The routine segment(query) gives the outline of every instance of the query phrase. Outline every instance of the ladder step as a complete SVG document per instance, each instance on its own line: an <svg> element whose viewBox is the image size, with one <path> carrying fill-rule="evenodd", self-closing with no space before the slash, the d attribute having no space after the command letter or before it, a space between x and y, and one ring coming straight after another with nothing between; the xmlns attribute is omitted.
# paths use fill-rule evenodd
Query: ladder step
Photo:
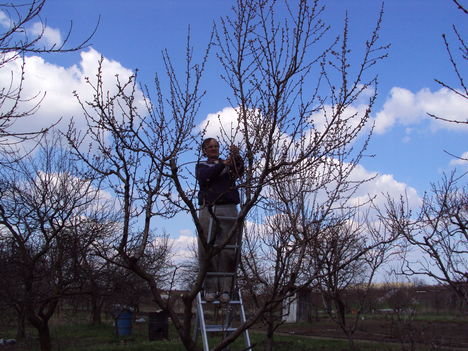
<svg viewBox="0 0 468 351"><path fill-rule="evenodd" d="M239 249L239 245L226 245L222 248L225 249ZM215 245L213 246L216 248L221 246Z"/></svg>
<svg viewBox="0 0 468 351"><path fill-rule="evenodd" d="M235 275L237 273L233 272L208 272L207 271L206 276L215 277L231 277Z"/></svg>
<svg viewBox="0 0 468 351"><path fill-rule="evenodd" d="M223 325L206 325L206 331L209 332L223 332L227 331L231 332L236 330L238 328L231 327L227 327Z"/></svg>
<svg viewBox="0 0 468 351"><path fill-rule="evenodd" d="M238 217L221 216L216 216L216 214L214 218L216 218L218 220L236 221Z"/></svg>
<svg viewBox="0 0 468 351"><path fill-rule="evenodd" d="M206 303L215 304L230 304L235 305L239 304L240 306L241 302L238 300L230 300L229 302L223 303L217 300L210 302L205 301L207 300L202 300L202 304L208 304Z"/></svg>
<svg viewBox="0 0 468 351"><path fill-rule="evenodd" d="M196 301L197 309L197 313L193 339L196 343L196 337L199 331L200 332L203 340L203 351L209 351L208 333L213 332L221 332L228 333L236 331L238 329L232 326L230 318L226 319L224 324L206 324L203 305L207 303L206 301L202 300L202 292L198 292ZM241 291L239 290L231 296L237 298L225 304L234 304L238 305L239 311L239 318L241 323L246 323L246 318ZM245 350L251 350L252 346L248 329L243 331L246 348ZM228 309L230 314L235 307L229 307ZM213 304L222 304L218 301L214 301Z"/></svg>

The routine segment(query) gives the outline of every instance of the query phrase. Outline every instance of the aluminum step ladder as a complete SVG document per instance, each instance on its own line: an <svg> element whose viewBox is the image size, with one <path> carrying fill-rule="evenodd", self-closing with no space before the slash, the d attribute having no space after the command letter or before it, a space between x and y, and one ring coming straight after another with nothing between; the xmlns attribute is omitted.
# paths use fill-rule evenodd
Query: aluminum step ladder
<svg viewBox="0 0 468 351"><path fill-rule="evenodd" d="M193 340L196 341L200 331L201 334L204 351L210 351L208 336L209 333L223 333L224 338L237 329L233 325L235 310L238 310L240 324L246 322L246 315L241 292L237 287L237 269L240 258L240 251L242 238L242 234L237 236L237 243L234 245L228 245L224 246L223 250L235 250L236 255L234 272L207 272L203 286L203 290L199 292L196 297L196 316L194 325ZM217 301L207 302L204 298L204 290L206 279L211 279L217 277L231 277L230 301L224 303ZM224 319L221 324L208 324L206 320L205 311L208 304L224 310ZM244 337L246 350L251 350L252 347L248 328L242 332ZM207 242L210 243L212 235L214 218L211 216L209 224ZM236 222L237 217L216 216L217 220Z"/></svg>

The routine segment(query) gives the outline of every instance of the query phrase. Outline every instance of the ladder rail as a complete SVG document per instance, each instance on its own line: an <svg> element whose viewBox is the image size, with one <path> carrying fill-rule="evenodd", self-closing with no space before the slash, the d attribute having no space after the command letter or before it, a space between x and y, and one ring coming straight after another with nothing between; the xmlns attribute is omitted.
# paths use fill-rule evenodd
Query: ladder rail
<svg viewBox="0 0 468 351"><path fill-rule="evenodd" d="M224 332L224 336L238 329L231 326L233 321L234 313L234 308L239 307L239 318L241 323L246 322L246 315L243 300L241 294L240 289L237 289L238 299L232 299L236 290L237 282L237 273L241 255L241 249L243 229L241 225L236 231L236 244L225 244L221 250L220 254L225 250L235 250L234 272L207 272L202 287L204 292L207 278L224 277L231 277L231 285L229 293L231 298L229 302L225 303L228 309L223 325L207 325L205 319L205 312L202 304L211 303L214 305L218 304L223 305L218 301L208 302L202 299L202 294L201 290L196 296L197 314L194 325L194 331L193 340L196 342L199 330L202 334L203 350L209 351L209 347L208 332ZM233 221L237 221L238 217L224 216L216 216L214 207L213 213L210 213L210 219L208 227L207 243L216 246L216 243L211 243L214 224L215 216L216 220ZM252 350L250 336L247 328L241 333L243 333L247 350Z"/></svg>
<svg viewBox="0 0 468 351"><path fill-rule="evenodd" d="M242 296L240 291L239 289L239 294L240 308L240 319L241 323L245 323L247 319L246 320L246 315L243 302ZM249 350L252 348L251 343L249 332L247 328L243 331L244 334L245 342L247 350Z"/></svg>
<svg viewBox="0 0 468 351"><path fill-rule="evenodd" d="M204 310L202 305L201 294L199 291L196 298L197 302L198 325L201 332L204 351L209 351L209 346L208 341L207 330L204 315ZM196 334L198 334L198 331L196 331Z"/></svg>
<svg viewBox="0 0 468 351"><path fill-rule="evenodd" d="M204 313L203 304L207 302L202 300L200 291L196 296L197 308L197 317L195 323L196 327L193 339L195 342L199 330L202 334L203 348L204 351L210 351L209 346L208 333L213 332L224 332L225 337L231 332L237 331L237 327L232 327L231 324L233 319L231 314L232 310L235 305L239 306L239 319L241 323L245 323L247 319L241 292L239 289L238 294L239 299L232 302L227 303L229 310L224 324L219 325L213 324L206 324ZM243 333L246 349L251 351L252 347L250 336L248 329L244 329Z"/></svg>
<svg viewBox="0 0 468 351"><path fill-rule="evenodd" d="M221 277L226 277L231 276L231 282L230 286L229 293L232 297L233 292L234 292L237 280L237 272L240 260L241 254L241 250L243 229L241 225L240 227L236 229L236 244L228 244L224 245L218 254L220 254L225 250L234 250L235 257L234 260L234 272L207 272L204 281L202 285L202 289L205 290L206 281L207 277L211 278L216 276ZM211 244L215 247L220 247L214 242L212 242L212 237L214 226L214 220L224 220L234 222L238 220L238 216L224 216L216 215L216 206L213 206L212 211L210 211L210 218L208 228L207 239L207 243Z"/></svg>

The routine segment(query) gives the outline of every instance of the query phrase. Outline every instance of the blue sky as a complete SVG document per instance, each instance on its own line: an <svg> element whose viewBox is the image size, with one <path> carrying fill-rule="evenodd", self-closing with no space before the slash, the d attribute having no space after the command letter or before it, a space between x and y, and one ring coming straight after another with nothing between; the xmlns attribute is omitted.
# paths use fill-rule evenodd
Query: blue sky
<svg viewBox="0 0 468 351"><path fill-rule="evenodd" d="M447 33L454 43L451 27L454 23L463 35L467 33L466 17L450 0L387 0L384 7L384 19L381 34L381 44L391 44L388 58L376 67L379 78L378 98L372 115L376 122L376 129L367 152L376 156L363 159L361 172L365 174L378 173L380 178L372 185L375 191L383 190L397 195L407 188L414 197L420 197L441 174L457 167L462 171L468 170L466 163L457 161L443 150L459 155L468 152L468 128L436 123L426 116L426 112L434 112L457 119L468 118L468 105L441 90L433 78L439 78L457 87L457 82L448 61L440 34ZM48 91L37 117L29 126L45 124L60 116L66 121L72 116L80 116L71 94L72 90L83 91L82 77L94 74L98 57L102 55L107 59L105 69L110 80L115 73L126 74L138 68L140 81L151 86L155 72L162 72L161 50L167 48L177 63L181 63L184 54L187 29L190 24L193 46L201 53L209 39L211 24L229 13L234 1L230 0L101 0L48 0L42 13L49 29L44 39L53 41L64 36L71 20L73 24L71 43L77 43L91 32L100 18L99 25L89 48L80 53L31 57L27 63L26 92ZM381 6L381 2L372 0L323 0L326 7L323 19L332 26L331 33L339 34L343 25L343 19L347 11L350 21L350 44L354 54L359 55L362 44L370 34ZM200 122L209 115L221 111L229 105L226 99L230 92L219 77L220 68L213 56L203 82L207 94L200 111ZM173 221L166 224L176 239L179 234L190 234L191 223L180 224ZM0 79L5 81L6 77L0 75ZM466 63L462 70L466 73Z"/></svg>

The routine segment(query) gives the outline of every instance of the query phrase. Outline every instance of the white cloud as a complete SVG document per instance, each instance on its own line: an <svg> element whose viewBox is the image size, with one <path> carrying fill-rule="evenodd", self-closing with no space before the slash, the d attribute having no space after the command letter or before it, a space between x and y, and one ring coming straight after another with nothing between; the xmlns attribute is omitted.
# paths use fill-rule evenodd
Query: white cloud
<svg viewBox="0 0 468 351"><path fill-rule="evenodd" d="M428 113L447 119L459 121L466 121L468 114L468 105L465 99L453 92L445 88L432 92L428 89L422 89L416 93L400 87L395 87L391 89L390 95L384 104L383 109L376 114L375 121L375 132L378 134L383 134L396 124L400 124L405 126L414 125L429 119L433 130L442 129L455 129L468 131L468 126L461 124L449 123L437 120L428 116Z"/></svg>
<svg viewBox="0 0 468 351"><path fill-rule="evenodd" d="M243 122L240 118L238 109L230 107L225 107L223 110L210 114L197 126L200 131L205 131L205 138L212 137L229 144L233 143L238 145L244 143L244 134L241 130L243 127ZM260 135L256 135L259 129L267 131L268 127L265 123L269 123L267 119L262 116L260 111L256 110L248 110L248 125L249 135L250 135L257 139L261 139ZM275 140L278 145L290 137L282 131L276 128L275 133Z"/></svg>
<svg viewBox="0 0 468 351"><path fill-rule="evenodd" d="M4 11L0 11L0 25L1 25L5 28L10 28L11 24L11 21L9 17Z"/></svg>
<svg viewBox="0 0 468 351"><path fill-rule="evenodd" d="M41 40L48 46L60 46L62 43L62 39L61 35L60 30L47 26L40 22L36 22L31 26L30 31L33 37L41 36Z"/></svg>
<svg viewBox="0 0 468 351"><path fill-rule="evenodd" d="M174 254L172 258L174 263L182 263L186 261L190 260L194 258L194 250L197 246L197 240L196 236L192 235L186 235L193 232L189 229L184 229L180 231L181 235L177 238L168 238L169 242L172 247Z"/></svg>
<svg viewBox="0 0 468 351"><path fill-rule="evenodd" d="M192 236L193 234L193 230L191 229L183 229L179 231L180 235L183 236Z"/></svg>
<svg viewBox="0 0 468 351"><path fill-rule="evenodd" d="M222 140L226 137L231 141L239 144L242 137L240 133L236 133L239 125L238 116L238 111L231 107L225 107L224 109L215 113L209 114L207 116L199 125L198 127L200 131L205 131L205 138L212 137L218 140Z"/></svg>
<svg viewBox="0 0 468 351"><path fill-rule="evenodd" d="M29 41L33 40L40 36L40 42L41 42L48 47L54 46L58 46L62 44L62 38L60 30L45 25L41 22L35 22L28 28L26 32L28 38L29 36ZM2 27L10 29L13 26L15 26L8 14L0 10L0 24ZM16 34L20 33L19 35L23 34L20 29ZM26 34L24 38L26 40Z"/></svg>
<svg viewBox="0 0 468 351"><path fill-rule="evenodd" d="M368 171L363 166L359 165L352 171L351 178L355 180L362 180L376 177L371 180L364 183L350 200L352 204L357 205L366 203L370 198L374 198L374 204L378 206L384 205L387 195L396 200L403 196L407 201L410 207L414 208L420 205L421 199L417 193L416 189L404 183L397 181L392 174L384 174L378 175L377 173Z"/></svg>
<svg viewBox="0 0 468 351"><path fill-rule="evenodd" d="M468 151L466 151L459 157L461 158L456 158L451 160L450 163L451 166L468 166Z"/></svg>
<svg viewBox="0 0 468 351"><path fill-rule="evenodd" d="M73 94L75 90L84 101L92 99L93 93L86 81L86 76L95 81L101 54L92 48L80 53L80 63L67 68L50 63L38 56L25 56L25 79L23 83L22 101L19 111L27 111L40 102L40 107L34 115L18 120L11 131L20 132L36 131L53 124L62 119L60 126L65 128L73 116L78 129L84 128L85 124L81 108ZM109 90L111 94L116 92L115 81L116 74L123 81L133 74L131 70L124 67L118 62L104 58L102 70L104 85L104 90ZM17 87L19 82L16 77L20 76L22 62L18 59L6 64L0 71L0 88L7 88L13 78L13 86ZM2 110L6 111L9 106L2 104Z"/></svg>
<svg viewBox="0 0 468 351"><path fill-rule="evenodd" d="M416 189L402 182L397 181L392 174L378 174L378 172L370 171L366 169L361 165L356 165L352 170L347 181L356 184L361 183L357 190L352 187L349 191L342 194L341 201L349 201L346 203L337 202L333 207L341 208L341 205L363 206L362 210L371 209L369 208L371 198L373 204L381 208L385 205L388 196L392 199L397 200L402 196L410 207L414 208L420 205L421 201ZM340 161L333 159L327 163L331 168L321 167L317 169L317 174L311 182L316 182L320 185L322 174L326 181L332 169L333 174L344 171L341 169L346 169L351 165L347 163L340 164ZM325 184L326 189L319 189L315 196L316 201L325 203L329 198L329 192L333 191L337 188L337 184L335 180ZM350 196L349 200L346 195Z"/></svg>
<svg viewBox="0 0 468 351"><path fill-rule="evenodd" d="M361 122L368 108L367 104L350 105L340 114L340 119L346 123L346 127L353 129L357 127ZM309 119L314 126L314 130L323 133L330 125L330 119L333 117L334 113L333 107L330 105L324 105L321 110L311 115ZM369 125L364 128L363 132L367 132Z"/></svg>

